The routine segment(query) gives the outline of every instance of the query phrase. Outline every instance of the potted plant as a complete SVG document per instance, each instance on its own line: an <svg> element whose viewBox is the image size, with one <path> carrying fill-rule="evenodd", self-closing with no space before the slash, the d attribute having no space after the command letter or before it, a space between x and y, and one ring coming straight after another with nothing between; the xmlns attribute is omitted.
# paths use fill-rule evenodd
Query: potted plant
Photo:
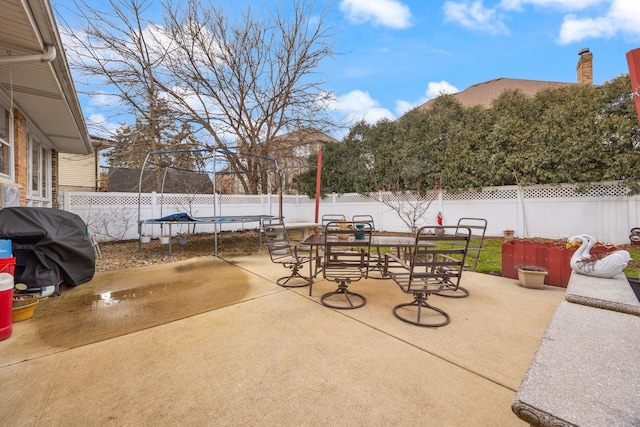
<svg viewBox="0 0 640 427"><path fill-rule="evenodd" d="M506 229L508 230L503 230L504 237L507 239L512 239L514 235L515 231L511 229Z"/></svg>
<svg viewBox="0 0 640 427"><path fill-rule="evenodd" d="M12 309L12 323L17 323L17 322L29 319L32 317L36 306L40 300L34 295L30 294L18 294L13 296Z"/></svg>
<svg viewBox="0 0 640 427"><path fill-rule="evenodd" d="M347 222L343 222L339 224L339 226L340 230L344 230L345 231L351 229L350 224L346 223ZM343 233L342 234L338 234L338 239L343 240L348 240L349 238L349 234Z"/></svg>
<svg viewBox="0 0 640 427"><path fill-rule="evenodd" d="M515 267L518 272L518 279L522 286L526 288L530 288L539 289L543 288L544 283L546 275L548 274L548 270L546 268L536 265L516 265Z"/></svg>

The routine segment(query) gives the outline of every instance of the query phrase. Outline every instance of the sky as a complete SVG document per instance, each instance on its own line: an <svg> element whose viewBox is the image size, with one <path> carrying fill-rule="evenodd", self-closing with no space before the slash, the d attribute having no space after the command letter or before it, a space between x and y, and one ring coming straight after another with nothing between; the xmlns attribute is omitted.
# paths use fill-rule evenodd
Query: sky
<svg viewBox="0 0 640 427"><path fill-rule="evenodd" d="M352 124L363 119L372 124L383 118L396 119L410 109L442 93L455 93L475 84L499 78L511 78L563 82L577 82L576 67L580 50L588 47L593 54L594 84L600 84L629 72L625 53L640 47L640 1L634 0L335 0L331 3L329 17L336 36L335 49L338 55L322 63L319 70L327 81L325 88L336 96L332 107ZM117 117L104 115L99 98L80 95L80 102L91 133L92 123L100 123L108 128L117 125ZM72 22L71 0L51 0L59 21ZM234 0L241 5L259 3L243 0Z"/></svg>

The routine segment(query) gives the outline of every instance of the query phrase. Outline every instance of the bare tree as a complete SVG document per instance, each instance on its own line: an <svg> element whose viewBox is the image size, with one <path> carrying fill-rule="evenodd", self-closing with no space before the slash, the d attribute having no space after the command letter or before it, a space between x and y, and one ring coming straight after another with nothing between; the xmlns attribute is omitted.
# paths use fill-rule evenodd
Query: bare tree
<svg viewBox="0 0 640 427"><path fill-rule="evenodd" d="M322 81L314 75L321 61L333 54L332 37L325 22L326 10L316 11L315 2L299 0L281 3L268 10L254 10L249 7L234 18L226 11L214 6L205 9L198 0L189 0L184 6L166 7L165 20L166 38L172 40L174 47L166 57L163 76L156 83L179 106L183 120L196 123L209 134L217 148L237 147L239 151L253 155L269 157L272 151L273 138L280 133L310 127L321 128L332 125L324 105L330 94L321 90ZM263 166L259 160L243 161L230 155L229 162L234 171L246 173L242 184L246 192L256 193L265 175L260 172Z"/></svg>
<svg viewBox="0 0 640 427"><path fill-rule="evenodd" d="M413 193L406 191L399 191L395 192L381 193L380 200L383 204L395 211L404 224L408 226L414 235L420 227L419 223L430 207L432 200L429 193Z"/></svg>
<svg viewBox="0 0 640 427"><path fill-rule="evenodd" d="M80 76L90 79L84 82L86 87L98 88L98 92L88 92L89 95L111 97L116 98L119 107L148 123L148 137L151 150L155 150L159 134L156 128L159 94L154 75L156 67L161 63L169 47L156 37L157 32L149 30L154 27L154 23L143 16L154 3L150 0L109 0L102 8L95 7L95 2L75 1L76 17L81 29L71 29L68 24L64 34L68 37L66 45L72 67Z"/></svg>
<svg viewBox="0 0 640 427"><path fill-rule="evenodd" d="M73 70L89 80L84 82L84 86L93 90L88 95L115 99L119 115L124 112L134 116L138 133L132 135L129 141L122 139L122 133L118 134L118 143L126 145L141 145L139 141L145 141L147 151L157 151L162 146L161 139L160 118L166 123L171 110L162 108L162 102L154 74L156 69L162 62L171 46L158 38L159 32L153 30L158 27L145 16L153 6L153 0L109 0L102 4L79 0L74 2L76 21L80 23L80 29L71 29L67 23L64 32L67 37L66 47L70 52L70 63ZM161 177L157 173L156 186L160 186Z"/></svg>
<svg viewBox="0 0 640 427"><path fill-rule="evenodd" d="M76 67L82 70L84 75L100 76L132 113L143 117L149 124L150 152L160 145L158 127L159 99L167 100L173 119L190 124L201 139L205 135L209 147L228 150L228 161L234 171L243 173L242 186L247 193L257 193L261 188L266 190L264 167L261 157L270 157L275 135L306 128L326 130L334 126L325 104L332 95L321 88L324 82L317 74L320 63L333 55L333 36L326 21L328 10L306 0L282 1L274 6L228 10L196 0L167 0L162 9L163 25L158 25L148 18L152 2L148 0L108 0L107 7L98 9L80 0L76 5L84 30L71 33L76 41L72 58ZM248 154L255 157L236 157L233 150Z"/></svg>

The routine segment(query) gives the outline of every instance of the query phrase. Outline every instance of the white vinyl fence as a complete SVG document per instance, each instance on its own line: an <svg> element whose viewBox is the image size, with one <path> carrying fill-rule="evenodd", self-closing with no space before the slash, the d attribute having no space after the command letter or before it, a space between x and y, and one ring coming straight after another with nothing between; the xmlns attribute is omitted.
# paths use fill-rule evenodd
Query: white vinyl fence
<svg viewBox="0 0 640 427"><path fill-rule="evenodd" d="M605 182L592 185L582 193L573 185L519 187L515 186L495 187L460 193L434 192L429 197L432 201L422 202L398 197L388 193L377 193L367 196L354 193L327 196L319 202L319 218L324 214L342 214L349 218L353 215L368 214L373 216L376 229L384 231L410 231L409 226L397 215L400 210L411 212L421 207L426 209L417 222L417 226L435 225L438 212L442 213L445 225L454 224L462 217L484 218L488 221L487 236L502 236L505 229L515 230L515 237L563 239L578 234L590 234L601 242L628 245L631 228L640 226L640 196L628 196L629 189L617 182ZM278 195L213 195L161 194L115 193L65 192L60 195L59 205L61 209L77 214L87 223L90 233L102 241L139 238L138 220L152 219L183 211L194 217L253 215L278 215ZM287 223L315 222L316 202L306 196L283 195L283 215ZM222 226L222 230L258 229L259 223L231 223ZM196 225L196 232L213 232L213 225ZM180 224L172 229L174 234L194 231ZM159 237L159 226L153 233L153 237Z"/></svg>

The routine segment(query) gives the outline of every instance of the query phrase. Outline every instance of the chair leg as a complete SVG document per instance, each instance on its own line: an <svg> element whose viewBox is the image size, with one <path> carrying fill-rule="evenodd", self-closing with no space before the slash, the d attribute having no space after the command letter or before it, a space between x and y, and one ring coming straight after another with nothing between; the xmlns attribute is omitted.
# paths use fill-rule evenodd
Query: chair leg
<svg viewBox="0 0 640 427"><path fill-rule="evenodd" d="M337 309L354 309L362 307L366 304L366 298L362 295L349 291L348 288L347 282L340 282L338 288L334 291L325 294L321 296L321 303L326 306ZM343 303L338 303L341 301L334 302L334 300L330 300L331 297L337 295L344 295Z"/></svg>
<svg viewBox="0 0 640 427"><path fill-rule="evenodd" d="M312 282L312 279L301 275L298 268L292 268L292 273L288 276L281 277L275 282L280 286L290 288L294 288L301 287L310 286ZM295 278L297 280L292 283L288 283ZM302 282L297 281L302 279Z"/></svg>
<svg viewBox="0 0 640 427"><path fill-rule="evenodd" d="M461 286L457 286L446 280L442 279L439 289L431 291L432 294L450 298L461 298L468 297L470 294L469 290Z"/></svg>
<svg viewBox="0 0 640 427"><path fill-rule="evenodd" d="M432 294L450 298L462 298L467 297L471 294L466 288L459 286L456 288L446 285L442 285L438 291L432 291Z"/></svg>
<svg viewBox="0 0 640 427"><path fill-rule="evenodd" d="M369 274L367 278L378 279L386 279L384 272L384 267L383 256L381 252L379 247L377 250L377 256L375 255L371 257L369 263L368 272L371 273L375 272L378 274L374 275Z"/></svg>
<svg viewBox="0 0 640 427"><path fill-rule="evenodd" d="M399 319L405 322L415 325L425 327L438 327L446 325L450 322L450 316L444 311L427 303L427 294L416 294L413 302L396 305L393 310L394 315ZM434 323L428 322L425 318L429 315L429 311L437 313L440 317L444 317L444 320L438 323ZM399 312L404 309L410 313L411 317L406 316Z"/></svg>

